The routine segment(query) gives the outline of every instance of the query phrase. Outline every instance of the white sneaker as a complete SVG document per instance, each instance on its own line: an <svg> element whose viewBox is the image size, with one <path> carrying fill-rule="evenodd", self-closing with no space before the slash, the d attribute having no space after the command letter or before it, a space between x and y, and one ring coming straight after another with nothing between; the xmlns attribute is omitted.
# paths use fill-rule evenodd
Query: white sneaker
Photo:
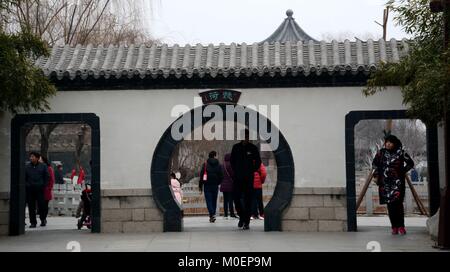
<svg viewBox="0 0 450 272"><path fill-rule="evenodd" d="M256 219L252 216L249 218L252 220Z"/></svg>
<svg viewBox="0 0 450 272"><path fill-rule="evenodd" d="M262 215L258 216L258 219L263 220L264 220L264 216L260 216Z"/></svg>

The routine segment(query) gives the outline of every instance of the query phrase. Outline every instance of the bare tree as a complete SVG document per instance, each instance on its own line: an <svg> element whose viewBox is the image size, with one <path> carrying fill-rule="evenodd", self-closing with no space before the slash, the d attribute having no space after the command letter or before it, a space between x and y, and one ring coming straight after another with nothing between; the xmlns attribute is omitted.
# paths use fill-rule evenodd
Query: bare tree
<svg viewBox="0 0 450 272"><path fill-rule="evenodd" d="M354 39L363 40L369 40L367 39L378 40L380 37L378 35L368 32L364 33L356 34L352 32L348 31L344 32L342 32L334 33L330 32L322 34L322 40L329 42L333 41L334 40L338 41L351 40L356 40Z"/></svg>
<svg viewBox="0 0 450 272"><path fill-rule="evenodd" d="M0 31L15 32L25 27L32 31L35 35L41 38L51 46L63 44L75 45L79 44L84 45L91 43L95 45L108 44L152 43L152 40L143 23L144 7L142 0L30 0L15 0L7 13L2 8L0 16ZM39 130L41 134L41 154L48 156L49 137L58 124L51 125L39 125ZM26 131L31 131L32 127Z"/></svg>
<svg viewBox="0 0 450 272"><path fill-rule="evenodd" d="M47 124L43 125L38 125L41 137L41 146L40 151L41 155L47 157L48 159L49 140L50 136L53 131L58 125L59 124Z"/></svg>
<svg viewBox="0 0 450 272"><path fill-rule="evenodd" d="M386 40L387 38L387 30L389 14L389 7L386 7L383 11L383 22L382 24L376 21L374 22L377 24L382 27L383 31L383 39Z"/></svg>
<svg viewBox="0 0 450 272"><path fill-rule="evenodd" d="M88 126L83 124L83 125L80 126L80 130L77 135L77 140L75 144L75 151L74 155L75 157L75 162L78 167L80 164L80 160L82 151L84 146L85 146L86 140L86 136L89 128Z"/></svg>
<svg viewBox="0 0 450 272"><path fill-rule="evenodd" d="M27 27L36 35L47 41L50 46L58 44L65 44L74 45L78 44L85 45L91 43L95 45L106 43L122 44L152 42L150 36L143 21L143 14L145 11L143 1L120 0L17 0L13 6L8 20L9 31L14 31L21 27Z"/></svg>
<svg viewBox="0 0 450 272"><path fill-rule="evenodd" d="M26 139L32 130L33 130L34 126L33 124L29 123L28 123L24 125L22 129L23 129L25 137Z"/></svg>
<svg viewBox="0 0 450 272"><path fill-rule="evenodd" d="M404 147L411 156L417 161L424 160L426 155L426 128L424 124L417 120L365 120L358 123L355 127L355 157L357 169L360 170L366 169L371 167L371 163L375 152L383 146L385 133L387 130L391 129L391 133L396 135L402 142Z"/></svg>
<svg viewBox="0 0 450 272"><path fill-rule="evenodd" d="M188 141L183 141L178 144L175 149L171 161L170 169L175 172L180 171L182 178L182 182L187 183L193 178L197 176L199 171L203 164L208 158L209 152L216 151L218 160L223 163L224 154L231 152L231 147L238 141L212 140L186 140Z"/></svg>

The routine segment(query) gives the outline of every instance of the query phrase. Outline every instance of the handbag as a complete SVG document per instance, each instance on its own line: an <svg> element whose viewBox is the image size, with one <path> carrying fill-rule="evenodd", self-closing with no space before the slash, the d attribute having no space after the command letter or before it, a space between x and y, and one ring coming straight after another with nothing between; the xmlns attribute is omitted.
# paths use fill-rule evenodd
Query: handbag
<svg viewBox="0 0 450 272"><path fill-rule="evenodd" d="M207 180L207 169L206 164L205 162L204 167L203 182L206 182Z"/></svg>

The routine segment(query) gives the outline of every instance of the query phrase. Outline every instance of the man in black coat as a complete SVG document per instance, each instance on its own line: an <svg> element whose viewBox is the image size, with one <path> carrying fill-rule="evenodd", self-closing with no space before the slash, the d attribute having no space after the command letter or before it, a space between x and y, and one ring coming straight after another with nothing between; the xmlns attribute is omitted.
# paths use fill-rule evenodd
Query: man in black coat
<svg viewBox="0 0 450 272"><path fill-rule="evenodd" d="M36 203L37 203L39 211L44 211L46 208L46 204L44 198L44 190L49 180L49 174L48 170L47 165L39 162L40 154L31 151L30 156L30 163L26 166L25 171L26 198L29 211L30 223L30 228L35 228L37 224L36 213ZM43 212L40 213L41 226L46 226L46 221L45 216Z"/></svg>
<svg viewBox="0 0 450 272"><path fill-rule="evenodd" d="M242 227L245 229L249 229L252 204L252 195L253 189L254 173L259 169L261 162L260 154L257 147L249 141L249 130L245 130L245 139L239 143L235 144L232 149L230 162L234 173L234 200L236 209L240 218L238 227Z"/></svg>

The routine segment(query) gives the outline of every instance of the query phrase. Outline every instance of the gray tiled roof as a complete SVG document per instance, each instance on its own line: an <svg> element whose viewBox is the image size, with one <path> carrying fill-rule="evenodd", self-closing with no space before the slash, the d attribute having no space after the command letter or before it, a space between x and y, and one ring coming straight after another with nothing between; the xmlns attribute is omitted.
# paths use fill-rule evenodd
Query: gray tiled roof
<svg viewBox="0 0 450 272"><path fill-rule="evenodd" d="M271 43L278 42L295 42L300 41L307 42L311 40L316 41L315 39L310 36L297 24L295 20L292 16L293 15L293 11L289 9L286 12L287 17L280 26L276 29L274 33L269 36L268 38L261 42L262 43L267 42Z"/></svg>
<svg viewBox="0 0 450 272"><path fill-rule="evenodd" d="M42 69L45 75L59 79L68 78L73 79L77 77L84 79L91 77L95 79L103 77L107 79L111 77L167 78L173 76L177 78L186 77L238 77L288 75L296 76L300 74L306 75L327 73L342 75L347 74L368 73L374 70L380 62L397 62L407 53L408 47L407 40L398 41L393 39L389 41L379 40L334 42L297 42L253 44L205 45L198 44L181 46L177 45L170 46L166 44L149 46L142 45L97 47L91 45L74 47L66 46L52 48L50 57L38 59L36 65Z"/></svg>

